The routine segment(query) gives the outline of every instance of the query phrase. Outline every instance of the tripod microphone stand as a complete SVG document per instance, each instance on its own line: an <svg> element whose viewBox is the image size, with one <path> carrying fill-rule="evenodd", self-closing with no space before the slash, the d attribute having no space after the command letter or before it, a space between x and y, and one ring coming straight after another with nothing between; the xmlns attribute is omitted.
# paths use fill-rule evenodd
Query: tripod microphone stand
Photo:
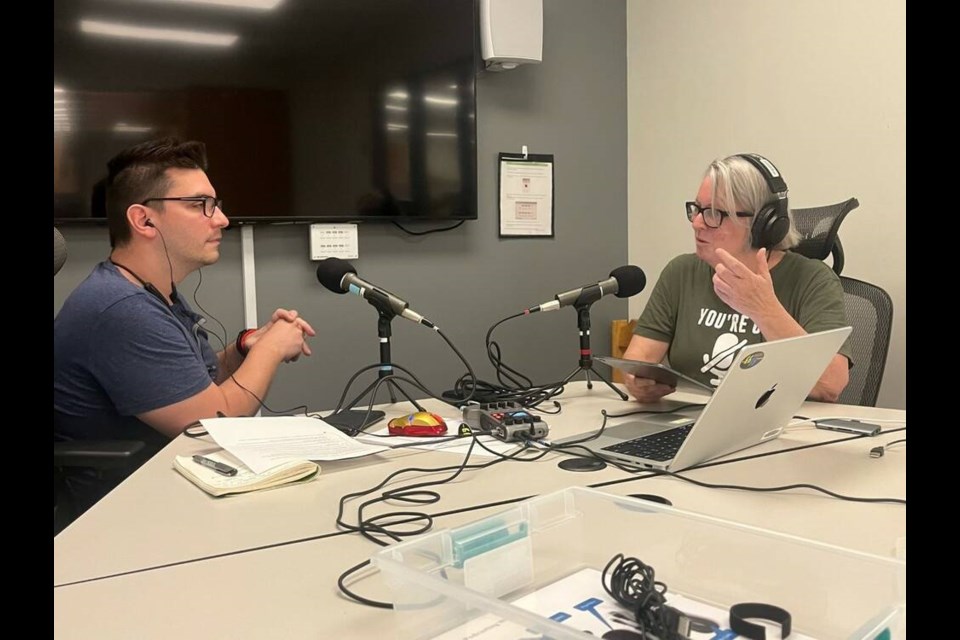
<svg viewBox="0 0 960 640"><path fill-rule="evenodd" d="M585 375L588 389L593 389L591 375L595 376L609 387L625 401L629 399L627 395L615 386L594 368L590 340L590 330L591 326L590 313L590 305L603 294L585 290L573 305L577 311L580 342L580 351L579 366L567 376L560 384L564 385L580 372L583 371Z"/></svg>
<svg viewBox="0 0 960 640"><path fill-rule="evenodd" d="M398 392L414 405L419 412L426 410L415 400L392 378L394 371L391 356L390 340L392 333L391 323L396 314L388 299L375 296L366 299L378 310L378 331L380 358L380 363L377 380L371 383L345 407L337 411L335 415L339 416L353 409L359 401L372 391L379 383L386 386L392 403L397 403L397 397L394 392ZM379 414L377 419L383 416ZM385 377L386 381L381 382Z"/></svg>

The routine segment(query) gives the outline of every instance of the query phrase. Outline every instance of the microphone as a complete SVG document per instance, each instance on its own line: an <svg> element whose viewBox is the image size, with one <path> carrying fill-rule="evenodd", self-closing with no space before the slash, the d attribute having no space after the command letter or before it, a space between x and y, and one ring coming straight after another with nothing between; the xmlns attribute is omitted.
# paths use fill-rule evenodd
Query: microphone
<svg viewBox="0 0 960 640"><path fill-rule="evenodd" d="M388 311L419 324L423 324L429 328L436 329L435 325L419 314L409 309L408 303L389 292L373 285L358 277L355 269L350 263L338 258L330 257L320 261L317 270L317 277L320 283L329 290L339 294L350 292L365 299L384 312Z"/></svg>
<svg viewBox="0 0 960 640"><path fill-rule="evenodd" d="M576 288L556 295L555 299L537 306L524 310L524 314L529 314L541 311L552 311L568 306L590 304L604 296L612 293L621 298L628 298L642 291L646 283L645 273L639 267L632 265L626 265L617 268L610 272L610 277L597 283Z"/></svg>

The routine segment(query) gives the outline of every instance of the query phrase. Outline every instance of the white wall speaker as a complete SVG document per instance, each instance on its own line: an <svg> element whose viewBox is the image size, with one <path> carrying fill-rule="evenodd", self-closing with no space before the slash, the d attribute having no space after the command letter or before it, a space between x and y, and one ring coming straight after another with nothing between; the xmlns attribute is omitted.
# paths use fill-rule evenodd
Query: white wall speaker
<svg viewBox="0 0 960 640"><path fill-rule="evenodd" d="M543 21L543 0L480 0L481 53L488 69L497 71L515 68L521 64L540 63L542 59Z"/></svg>

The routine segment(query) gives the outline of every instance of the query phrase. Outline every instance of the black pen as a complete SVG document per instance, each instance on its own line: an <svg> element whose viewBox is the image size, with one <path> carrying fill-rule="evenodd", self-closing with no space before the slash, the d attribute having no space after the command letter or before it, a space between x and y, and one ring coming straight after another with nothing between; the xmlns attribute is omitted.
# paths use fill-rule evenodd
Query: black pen
<svg viewBox="0 0 960 640"><path fill-rule="evenodd" d="M210 468L223 475L228 476L234 476L238 473L237 469L226 464L209 459L200 455L193 455L193 461L203 466Z"/></svg>

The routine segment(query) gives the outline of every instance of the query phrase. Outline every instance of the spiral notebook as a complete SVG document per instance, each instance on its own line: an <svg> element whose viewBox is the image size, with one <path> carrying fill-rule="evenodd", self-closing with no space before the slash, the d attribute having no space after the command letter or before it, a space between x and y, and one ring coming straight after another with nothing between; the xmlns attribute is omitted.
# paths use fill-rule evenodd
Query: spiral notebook
<svg viewBox="0 0 960 640"><path fill-rule="evenodd" d="M173 464L174 469L195 485L209 494L216 497L274 488L295 483L308 481L320 473L320 466L315 462L304 460L297 460L285 462L260 473L254 472L237 458L224 450L204 452L204 457L211 461L223 463L237 470L237 474L230 476L223 475L194 461L191 455L176 455Z"/></svg>

